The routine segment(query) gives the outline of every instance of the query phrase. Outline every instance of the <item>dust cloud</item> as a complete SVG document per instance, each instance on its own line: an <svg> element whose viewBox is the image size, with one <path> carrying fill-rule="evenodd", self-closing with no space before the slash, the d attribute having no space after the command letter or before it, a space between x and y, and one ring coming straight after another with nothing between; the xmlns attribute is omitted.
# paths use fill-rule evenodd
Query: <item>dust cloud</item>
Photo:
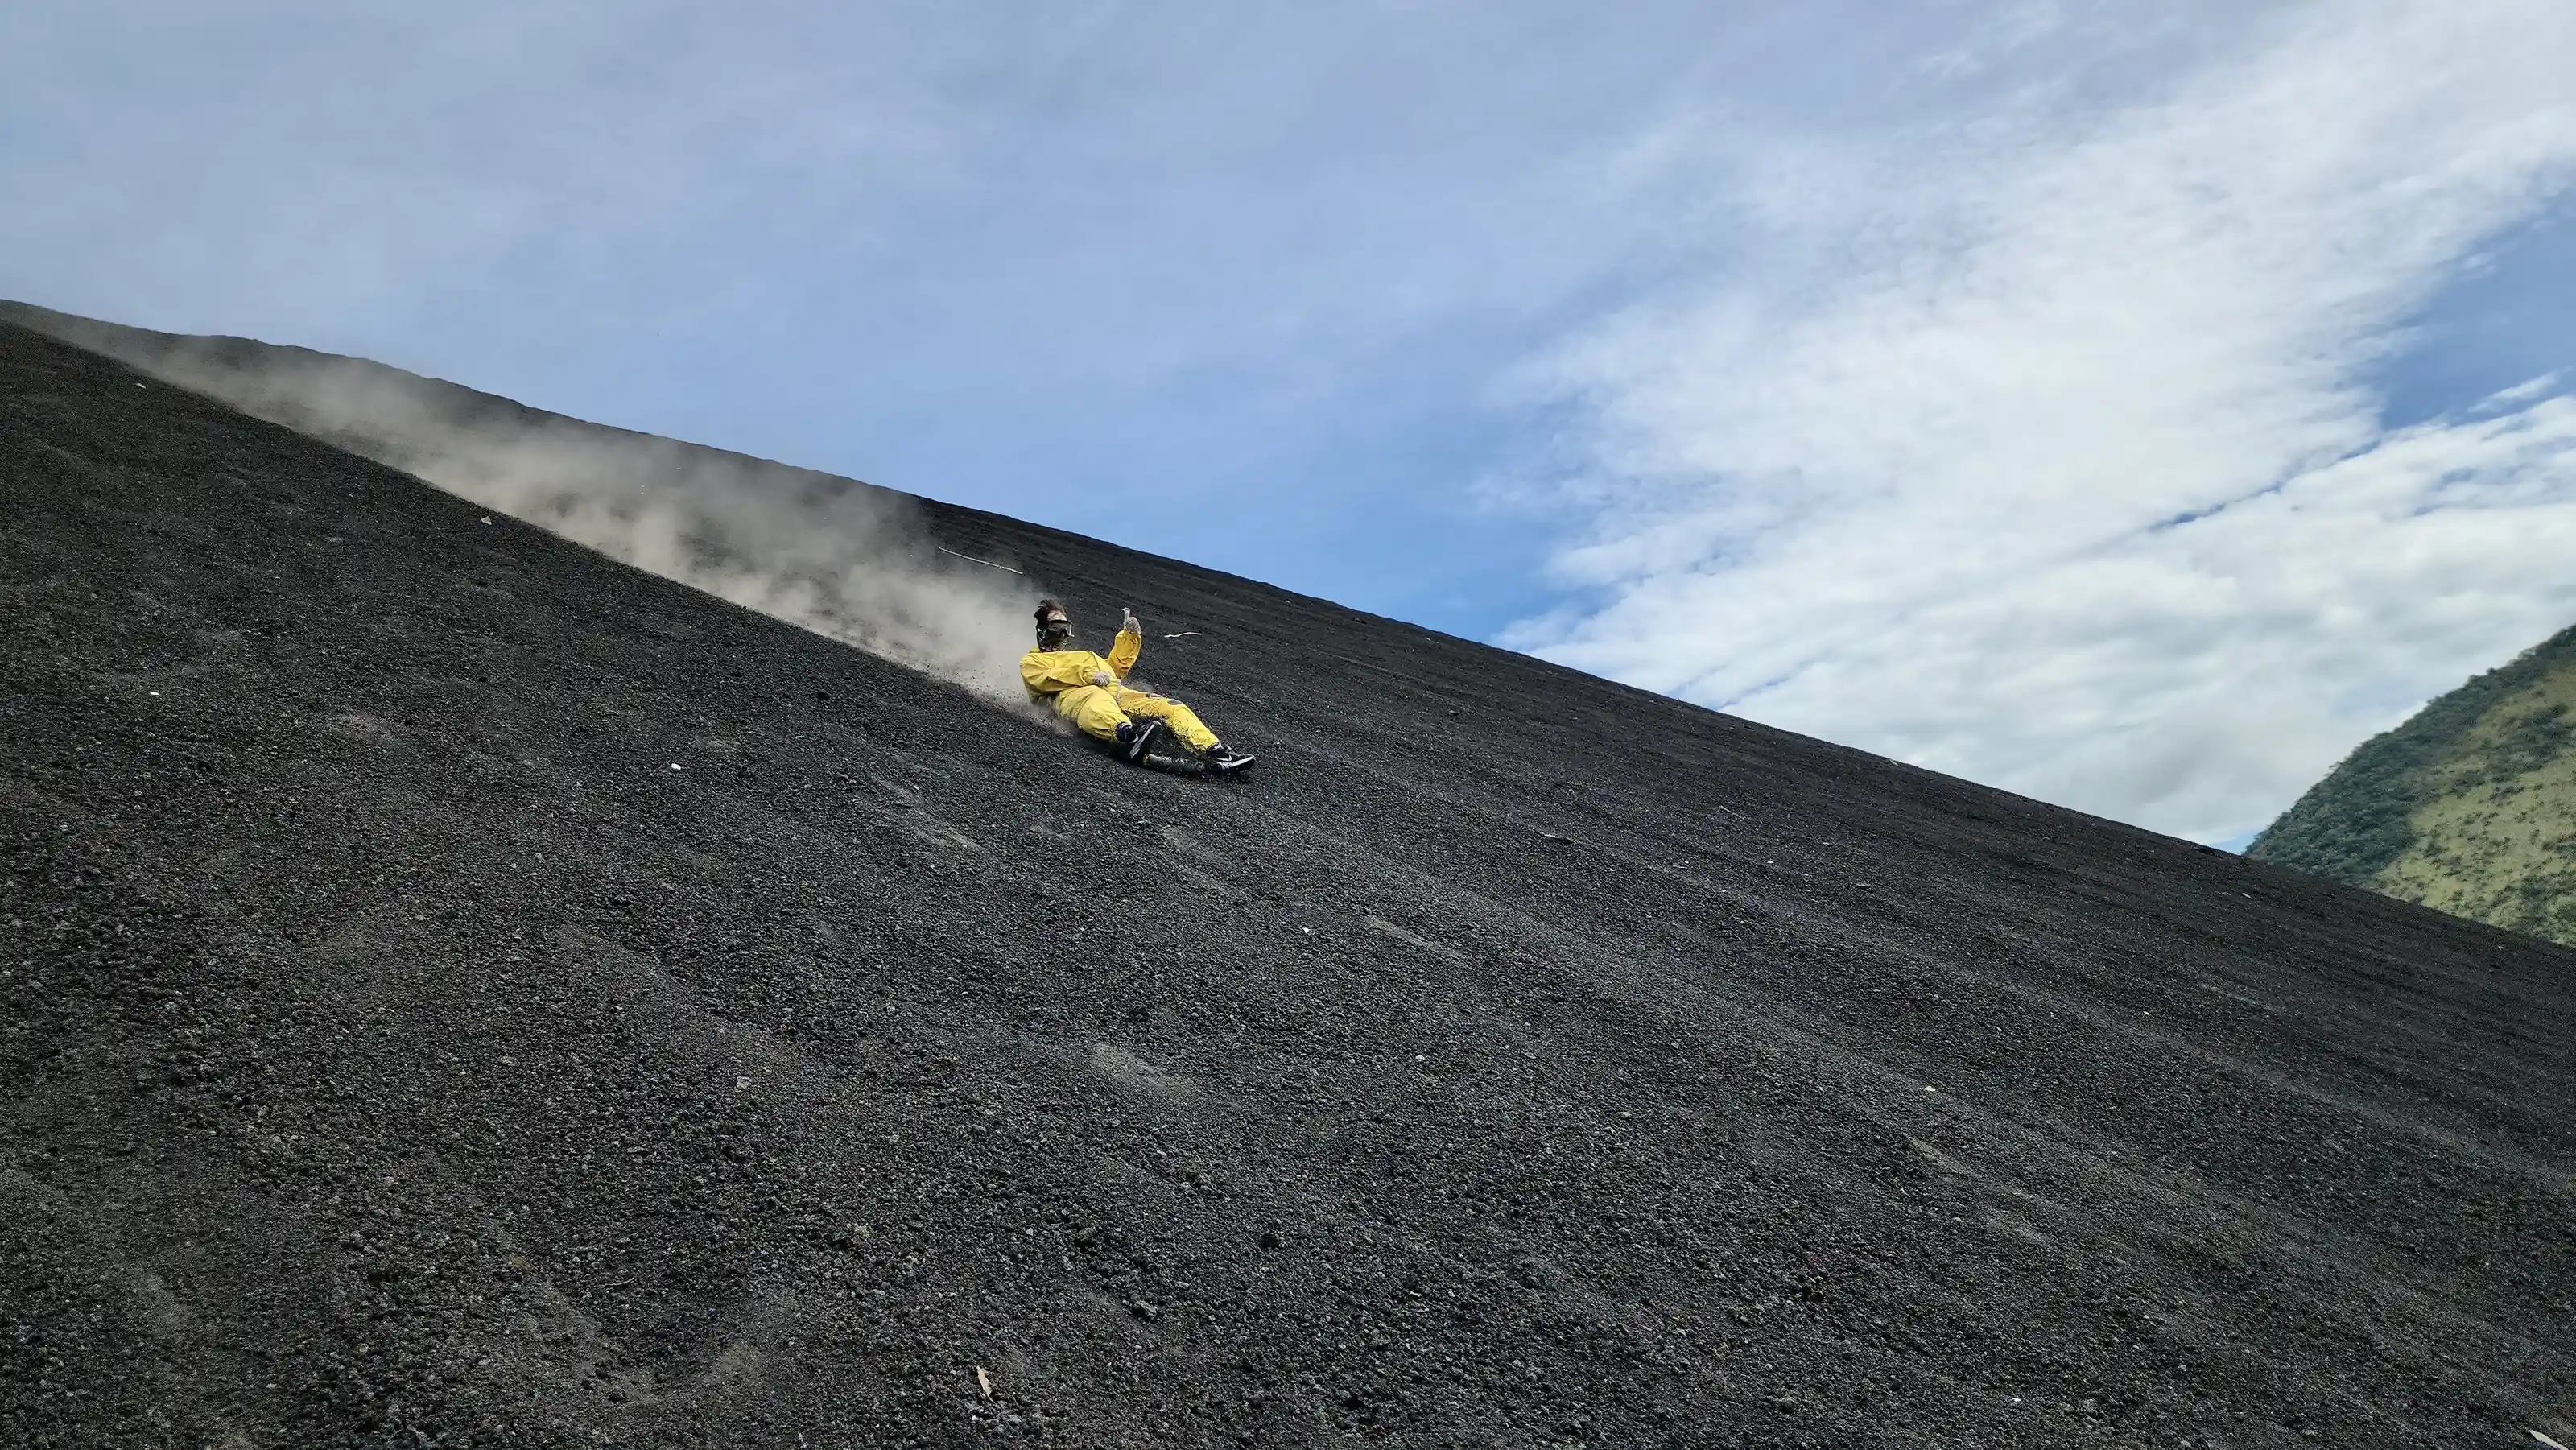
<svg viewBox="0 0 2576 1450"><path fill-rule="evenodd" d="M913 498L890 490L673 440L573 420L368 361L234 339L162 334L49 313L19 319L189 390L400 470L494 512L504 513L625 563L958 684L995 704L1027 709L1016 661L1026 647L1037 582L938 549Z"/></svg>

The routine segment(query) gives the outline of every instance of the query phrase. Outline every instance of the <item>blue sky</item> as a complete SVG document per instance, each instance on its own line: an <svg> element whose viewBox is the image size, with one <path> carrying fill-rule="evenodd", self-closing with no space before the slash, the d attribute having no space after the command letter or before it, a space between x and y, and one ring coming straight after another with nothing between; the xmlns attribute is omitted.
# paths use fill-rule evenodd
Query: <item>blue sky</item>
<svg viewBox="0 0 2576 1450"><path fill-rule="evenodd" d="M2393 4L1535 4L605 5L35 4L0 14L0 294L158 328L245 334L373 357L582 416L825 468L1234 570L2170 832L2231 841L2412 705L2576 617L2576 407L2551 375L2575 364L2576 15L2560 0Z"/></svg>

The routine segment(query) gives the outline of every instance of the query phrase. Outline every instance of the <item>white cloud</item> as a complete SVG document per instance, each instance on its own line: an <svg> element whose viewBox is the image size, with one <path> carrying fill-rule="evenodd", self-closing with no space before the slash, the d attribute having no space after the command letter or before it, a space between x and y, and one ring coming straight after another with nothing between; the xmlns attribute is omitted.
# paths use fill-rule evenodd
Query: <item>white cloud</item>
<svg viewBox="0 0 2576 1450"><path fill-rule="evenodd" d="M2541 208L2576 169L2576 11L2559 0L2453 0L2405 5L2316 4L2199 63L2155 98L2085 113L2058 97L1890 147L1804 146L1830 165L1736 170L1738 214L1775 240L1775 261L1639 306L1549 358L1541 384L1578 402L1588 422L1575 496L1599 513L1593 536L1557 561L1599 606L1522 625L1511 641L1577 666L2162 830L2220 840L2262 823L2355 743L2426 697L2576 618L2576 412L2548 385L2498 397L2468 416L2389 434L2365 380L2403 343L2403 323L2477 246Z"/></svg>
<svg viewBox="0 0 2576 1450"><path fill-rule="evenodd" d="M1483 381L1617 295L1632 260L1674 234L1677 196L1650 154L1623 180L1630 140L1700 96L1724 95L1728 117L1825 107L1845 126L1921 102L1911 60L1957 39L1959 9L1838 0L1766 9L1651 0L1604 11L1576 0L1435 7L1370 0L1266 0L1219 10L1167 0L1076 0L1043 8L754 0L719 8L581 0L481 0L407 9L279 0L47 0L0 8L0 54L25 57L0 99L0 294L157 328L237 332L368 356L576 414L876 478L1421 617L1440 599L1447 628L1485 632L1541 586L1477 550L1464 458L1508 427L1476 412ZM1390 546L1389 502L1440 549Z"/></svg>

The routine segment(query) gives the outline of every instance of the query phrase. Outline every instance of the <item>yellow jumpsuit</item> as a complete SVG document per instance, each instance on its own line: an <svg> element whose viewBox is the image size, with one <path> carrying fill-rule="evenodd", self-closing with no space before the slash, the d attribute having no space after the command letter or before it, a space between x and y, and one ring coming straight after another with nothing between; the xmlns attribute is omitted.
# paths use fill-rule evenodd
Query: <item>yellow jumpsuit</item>
<svg viewBox="0 0 2576 1450"><path fill-rule="evenodd" d="M1141 654L1142 635L1132 630L1119 632L1107 657L1084 650L1030 650L1020 663L1023 679L1033 701L1051 696L1055 712L1095 738L1115 741L1119 726L1132 718L1161 719L1190 749L1202 751L1217 743L1217 738L1187 706L1170 699L1126 688L1123 681ZM1091 683L1095 675L1107 674L1114 683L1105 687Z"/></svg>

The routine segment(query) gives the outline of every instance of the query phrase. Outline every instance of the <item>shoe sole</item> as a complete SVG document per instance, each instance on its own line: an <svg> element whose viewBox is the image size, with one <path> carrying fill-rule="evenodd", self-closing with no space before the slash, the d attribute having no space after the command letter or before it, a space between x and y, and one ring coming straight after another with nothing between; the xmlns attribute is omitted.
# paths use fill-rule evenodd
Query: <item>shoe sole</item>
<svg viewBox="0 0 2576 1450"><path fill-rule="evenodd" d="M1133 740L1126 748L1126 759L1132 763L1141 763L1147 755L1153 743L1161 734L1161 726L1159 721L1149 721L1139 726Z"/></svg>

